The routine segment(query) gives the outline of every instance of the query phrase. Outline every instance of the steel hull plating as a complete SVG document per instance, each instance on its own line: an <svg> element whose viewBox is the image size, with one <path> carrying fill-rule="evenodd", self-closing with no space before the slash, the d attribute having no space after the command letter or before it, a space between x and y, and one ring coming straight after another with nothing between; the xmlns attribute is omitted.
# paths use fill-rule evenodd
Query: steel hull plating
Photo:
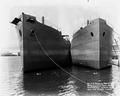
<svg viewBox="0 0 120 96"><path fill-rule="evenodd" d="M23 13L20 17L21 21L17 23L18 35L19 35L20 43L21 56L23 61L24 69L25 73L27 71L39 70L43 69L47 69L57 67L57 63L60 66L67 66L69 65L70 57L70 42L65 40L62 36L61 34L62 33L57 30L48 26L37 21L35 17L28 15L27 15Z"/></svg>
<svg viewBox="0 0 120 96"><path fill-rule="evenodd" d="M105 68L106 67L111 66L111 62L112 48L112 28L109 27L104 20L99 18L100 19L97 19L91 22L91 24L88 24L85 28L81 29L73 35L73 39L72 41L71 48L72 60L74 64L75 64L91 67L97 69Z"/></svg>

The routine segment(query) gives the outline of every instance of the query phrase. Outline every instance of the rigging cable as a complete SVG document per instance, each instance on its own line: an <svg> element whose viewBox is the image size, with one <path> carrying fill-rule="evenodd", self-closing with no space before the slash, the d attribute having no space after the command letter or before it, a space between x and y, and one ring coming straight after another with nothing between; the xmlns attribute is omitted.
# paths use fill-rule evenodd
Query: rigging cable
<svg viewBox="0 0 120 96"><path fill-rule="evenodd" d="M119 63L119 56L116 51L113 45L113 49L116 55L118 55L118 65L116 66L120 66ZM120 50L119 46L115 38L113 37L114 40L119 50Z"/></svg>

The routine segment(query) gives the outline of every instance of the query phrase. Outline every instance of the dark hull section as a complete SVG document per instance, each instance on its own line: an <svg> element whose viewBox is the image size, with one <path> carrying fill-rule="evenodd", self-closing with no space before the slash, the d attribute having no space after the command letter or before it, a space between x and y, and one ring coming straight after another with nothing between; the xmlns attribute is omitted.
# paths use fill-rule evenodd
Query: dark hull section
<svg viewBox="0 0 120 96"><path fill-rule="evenodd" d="M111 66L111 62L112 48L112 28L109 27L104 20L100 19L97 19L90 24L84 28L80 30L73 35L73 38L71 48L72 60L74 64L85 66L91 67L97 69L101 69L106 67Z"/></svg>
<svg viewBox="0 0 120 96"><path fill-rule="evenodd" d="M111 66L112 62L112 44L113 46L112 37L112 33L113 29L109 26L107 25L105 21L101 21L98 23L100 24L99 27L100 34L99 32L100 38L99 37L100 42L99 40L100 50L100 59L99 57L100 61L100 68L104 68L110 66Z"/></svg>
<svg viewBox="0 0 120 96"><path fill-rule="evenodd" d="M70 42L64 39L59 31L48 26L44 24L38 22L35 17L29 15L23 14L22 15L20 18L21 18L21 23L20 21L17 25L17 27L19 34L20 39L21 55L23 61L24 67L24 71L42 70L45 69L53 68L58 67L58 65L62 67L63 66L68 66L70 63Z"/></svg>

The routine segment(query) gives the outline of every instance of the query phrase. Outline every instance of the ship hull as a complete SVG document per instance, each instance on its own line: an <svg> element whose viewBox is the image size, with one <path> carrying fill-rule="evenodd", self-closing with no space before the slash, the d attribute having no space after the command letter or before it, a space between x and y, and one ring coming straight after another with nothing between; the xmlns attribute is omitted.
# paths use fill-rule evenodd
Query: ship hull
<svg viewBox="0 0 120 96"><path fill-rule="evenodd" d="M23 13L20 18L22 19L22 22L19 22L17 25L18 33L20 41L20 52L23 64L24 72L30 71L41 70L53 68L58 67L69 66L70 64L70 42L65 40L62 36L61 34L62 33L57 30L48 26L37 21L36 22L36 18L30 15L27 15Z"/></svg>
<svg viewBox="0 0 120 96"><path fill-rule="evenodd" d="M112 46L112 28L111 28L106 24L104 20L100 19L99 19L95 20L95 21L84 28L79 30L78 32L74 34L71 47L72 60L74 64L86 66L97 69L100 69L111 66L111 62Z"/></svg>

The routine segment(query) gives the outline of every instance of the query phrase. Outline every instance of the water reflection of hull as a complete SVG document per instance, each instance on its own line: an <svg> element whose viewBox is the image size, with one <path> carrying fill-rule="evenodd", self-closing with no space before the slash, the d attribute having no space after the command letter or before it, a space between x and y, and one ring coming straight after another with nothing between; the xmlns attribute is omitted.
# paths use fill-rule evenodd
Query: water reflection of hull
<svg viewBox="0 0 120 96"><path fill-rule="evenodd" d="M68 79L70 76L62 71L60 70L50 70L48 71L43 71L36 73L32 73L24 74L23 80L25 93L24 92L25 96L39 96L37 95L43 96L41 95L45 96L49 95L53 96L57 96L57 93L58 95L61 89L60 86L64 86L68 81ZM68 71L68 72L72 70L70 69L64 69Z"/></svg>
<svg viewBox="0 0 120 96"><path fill-rule="evenodd" d="M97 19L93 21L84 28L82 28L76 32L73 36L73 38L71 46L71 51L73 63L79 65L87 66L97 69L105 68L106 67L111 66L111 62L112 48L112 28L106 24L106 22L102 19Z"/></svg>
<svg viewBox="0 0 120 96"><path fill-rule="evenodd" d="M111 87L112 79L111 75L112 69L113 68L109 68L105 70L102 70L100 71L87 68L81 68L73 67L69 69L65 69L66 71L70 73L76 77L76 78L73 78L73 77L65 73L61 70L54 70L43 72L36 73L32 73L24 74L23 80L24 84L25 96L39 96L37 95L43 96L41 95L46 96L48 95L53 96L91 96L108 96L108 93L112 94L112 85Z"/></svg>
<svg viewBox="0 0 120 96"><path fill-rule="evenodd" d="M108 94L104 92L105 91L112 94L120 92L119 89L120 81L119 83L120 77L120 71L118 67L116 66L114 66L105 70L95 70L90 68L80 67L73 67L69 69L70 68L66 69L65 67L65 70L75 76L76 78L74 78L69 75L61 70L50 70L42 71L37 73L33 73L23 74L22 70L20 70L21 66L20 67L21 62L20 57L11 57L7 58L2 57L1 62L4 66L1 66L2 70L6 70L1 72L5 73L4 76L6 76L6 74L5 72L9 73L7 76L9 76L9 81L11 82L5 82L10 84L10 88L15 90L9 92L10 89L8 89L8 92L12 95L14 94L18 96L20 95L25 96L91 96L110 96ZM105 84L101 87L105 90L101 91L102 90L89 90L88 85L87 87L88 82L90 84L91 82L91 85L95 83L100 83ZM7 68L9 64L9 72L7 72ZM87 83L80 82L83 81ZM110 89L112 86L113 90L111 89ZM76 79L77 77L79 79ZM77 80L80 79L80 81ZM4 89L5 86L3 86ZM8 87L8 86L6 87L7 89ZM7 91L5 90L4 90L5 92ZM4 60L2 59L4 58ZM93 85L92 87L94 87ZM106 88L107 86L108 88ZM6 96L8 96L7 94ZM116 94L115 96L117 96ZM6 62L7 61L9 62ZM3 76L2 77L3 79Z"/></svg>
<svg viewBox="0 0 120 96"><path fill-rule="evenodd" d="M73 85L78 87L76 88L78 89L76 89L79 94L79 95L76 96L108 96L113 93L112 78L112 69L113 71L112 67L110 68L105 69L107 70L96 70L89 68L81 67L77 68L79 67L73 67L72 70L72 74L76 77L80 79L81 80L76 80L74 77L73 80L75 82L77 82Z"/></svg>
<svg viewBox="0 0 120 96"><path fill-rule="evenodd" d="M43 69L47 69L56 67L56 65L52 62L54 61L61 66L68 66L70 54L69 55L70 46L70 42L62 37L64 36L60 34L62 33L53 28L48 26L43 23L38 22L34 16L27 15L23 13L20 17L21 18L15 18L12 23L13 23L17 26L20 43L20 47L21 51L20 53L23 61L24 67L24 71L29 71ZM51 58L52 60L49 59Z"/></svg>

